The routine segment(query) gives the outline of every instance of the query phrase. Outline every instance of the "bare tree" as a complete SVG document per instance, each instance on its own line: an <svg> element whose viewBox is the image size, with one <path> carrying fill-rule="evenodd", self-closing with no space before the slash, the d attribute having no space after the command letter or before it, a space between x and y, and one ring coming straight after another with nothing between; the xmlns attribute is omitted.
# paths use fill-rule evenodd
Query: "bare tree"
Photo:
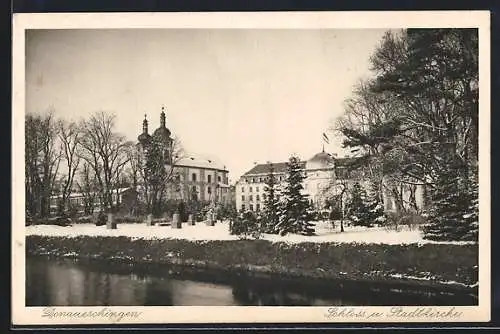
<svg viewBox="0 0 500 334"><path fill-rule="evenodd" d="M112 198L113 189L118 182L118 178L121 172L128 161L127 150L128 145L124 137L114 131L114 127L115 115L101 111L94 114L88 120L84 120L81 126L83 135L81 143L82 148L80 157L85 160L93 170L96 177L101 199L101 205L103 210L114 210L114 206Z"/></svg>
<svg viewBox="0 0 500 334"><path fill-rule="evenodd" d="M58 135L57 122L51 110L47 114L39 115L27 114L25 120L25 168L26 180L25 184L26 196L26 208L30 215L40 217L47 217L50 212L50 198L52 194L61 158L60 152L56 143Z"/></svg>
<svg viewBox="0 0 500 334"><path fill-rule="evenodd" d="M88 162L84 161L80 169L79 175L79 179L75 181L79 191L82 195L83 199L84 211L86 215L92 215L98 198L97 193L98 188L94 170L90 166Z"/></svg>
<svg viewBox="0 0 500 334"><path fill-rule="evenodd" d="M174 137L170 142L162 142L153 138L144 150L139 165L139 170L142 181L142 187L143 193L146 203L146 208L148 212L152 212L158 214L167 197L171 199L176 199L175 196L180 180L180 176L176 167L177 163L184 157L184 151L178 138Z"/></svg>
<svg viewBox="0 0 500 334"><path fill-rule="evenodd" d="M344 232L344 228L346 213L346 207L349 194L349 181L360 180L359 175L348 163L341 166L335 166L335 175L330 180L330 181L322 191L327 198L327 201L331 214L336 210L340 210L340 232ZM331 224L334 224L333 220Z"/></svg>
<svg viewBox="0 0 500 334"><path fill-rule="evenodd" d="M141 173L141 156L140 151L138 147L132 143L129 143L127 146L128 168L126 169L128 178L134 190L138 190L139 180Z"/></svg>
<svg viewBox="0 0 500 334"><path fill-rule="evenodd" d="M80 158L77 151L80 144L81 132L76 123L59 120L58 125L58 130L61 154L62 154L62 158L65 162L66 174L61 177L61 195L58 209L60 214L66 210L68 204L68 200L72 192L75 175L80 162Z"/></svg>

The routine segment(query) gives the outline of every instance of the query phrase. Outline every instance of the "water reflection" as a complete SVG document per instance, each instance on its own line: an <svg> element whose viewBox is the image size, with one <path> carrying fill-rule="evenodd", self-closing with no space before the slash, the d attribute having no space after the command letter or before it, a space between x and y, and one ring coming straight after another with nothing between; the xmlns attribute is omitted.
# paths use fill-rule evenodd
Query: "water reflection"
<svg viewBox="0 0 500 334"><path fill-rule="evenodd" d="M41 258L26 258L26 302L27 306L164 306L223 306L242 305L335 306L374 305L477 305L477 299L471 297L440 294L380 291L373 289L360 289L339 285L324 287L305 286L301 284L290 284L282 281L249 279L251 278L224 279L207 275L195 275L186 272L178 273L163 268L149 272L125 266L94 263L81 263L68 260L49 260Z"/></svg>

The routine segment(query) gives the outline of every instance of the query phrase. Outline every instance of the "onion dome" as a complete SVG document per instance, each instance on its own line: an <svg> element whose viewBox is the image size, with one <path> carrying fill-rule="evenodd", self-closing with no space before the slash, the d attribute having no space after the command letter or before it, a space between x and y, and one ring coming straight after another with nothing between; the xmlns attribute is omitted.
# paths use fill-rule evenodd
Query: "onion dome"
<svg viewBox="0 0 500 334"><path fill-rule="evenodd" d="M164 107L162 107L162 110L160 118L160 127L155 130L153 134L153 137L157 140L159 140L165 142L170 140L170 136L171 134L170 130L166 127L166 118L164 110Z"/></svg>
<svg viewBox="0 0 500 334"><path fill-rule="evenodd" d="M142 144L148 143L151 139L151 137L148 133L148 125L147 116L146 114L143 123L143 131L138 137L138 141Z"/></svg>

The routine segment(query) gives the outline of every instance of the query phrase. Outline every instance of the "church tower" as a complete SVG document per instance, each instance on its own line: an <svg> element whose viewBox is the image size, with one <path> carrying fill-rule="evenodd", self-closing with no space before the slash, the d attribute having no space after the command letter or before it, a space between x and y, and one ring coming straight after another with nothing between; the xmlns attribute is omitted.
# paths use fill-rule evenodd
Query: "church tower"
<svg viewBox="0 0 500 334"><path fill-rule="evenodd" d="M140 147L141 151L144 151L151 142L152 137L149 135L148 130L148 125L147 116L145 113L143 123L143 129L142 133L138 136L138 144Z"/></svg>
<svg viewBox="0 0 500 334"><path fill-rule="evenodd" d="M163 146L165 158L167 159L167 163L169 164L171 163L170 158L172 151L172 147L173 141L171 137L171 132L166 126L166 120L165 107L162 106L160 117L160 126L154 131L153 135L153 139L158 143Z"/></svg>

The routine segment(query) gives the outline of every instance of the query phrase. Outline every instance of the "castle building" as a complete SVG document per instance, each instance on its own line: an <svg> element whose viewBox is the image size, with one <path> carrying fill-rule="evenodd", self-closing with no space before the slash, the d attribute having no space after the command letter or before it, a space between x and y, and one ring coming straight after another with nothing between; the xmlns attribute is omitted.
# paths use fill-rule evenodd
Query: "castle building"
<svg viewBox="0 0 500 334"><path fill-rule="evenodd" d="M204 202L212 202L228 204L230 200L229 172L224 164L216 158L176 150L176 145L171 132L166 125L166 118L164 106L162 108L160 119L160 125L151 136L148 132L148 121L145 116L143 123L142 132L138 137L137 148L142 161L154 140L160 144L167 168L173 168L172 173L178 181L178 185L174 189L170 189L166 195L170 199L182 200L183 201L194 200Z"/></svg>
<svg viewBox="0 0 500 334"><path fill-rule="evenodd" d="M354 158L338 158L334 155L328 153L323 150L307 160L300 162L305 176L303 187L303 193L307 195L313 207L317 210L324 210L327 199L340 193L345 186L348 190L356 181L366 188L369 186L368 179L362 170L352 170L349 166ZM244 174L241 177L236 184L236 205L238 211L258 211L263 209L266 183L266 179L272 169L277 185L277 189L282 189L287 176L287 162L279 162L275 163L257 164ZM395 199L387 191L383 191L382 196L385 211L396 211ZM416 198L417 205L420 209L423 205L423 195L421 187L417 187L413 194ZM403 191L401 195L407 199L410 194Z"/></svg>

